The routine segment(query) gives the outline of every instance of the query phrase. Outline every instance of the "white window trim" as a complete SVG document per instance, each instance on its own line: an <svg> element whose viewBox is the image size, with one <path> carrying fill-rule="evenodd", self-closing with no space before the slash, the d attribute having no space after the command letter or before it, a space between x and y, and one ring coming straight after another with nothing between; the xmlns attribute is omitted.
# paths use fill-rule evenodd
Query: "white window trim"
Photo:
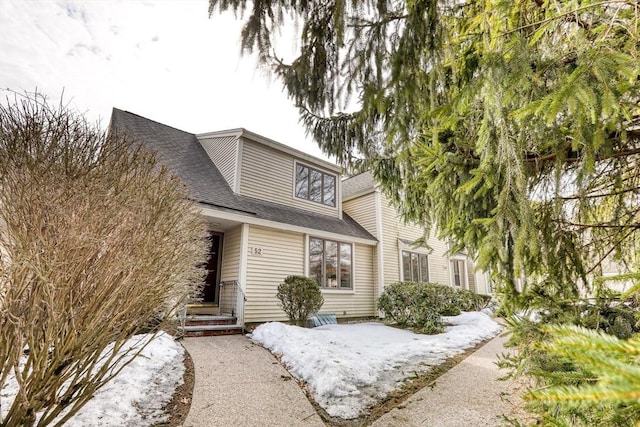
<svg viewBox="0 0 640 427"><path fill-rule="evenodd" d="M457 255L449 258L450 282L450 286L457 288L455 284L454 275L454 271L451 267L451 261L463 261L463 267L464 271L460 271L463 279L460 288L462 289L469 290L468 273L467 269L468 267L467 257L463 255Z"/></svg>
<svg viewBox="0 0 640 427"><path fill-rule="evenodd" d="M427 255L427 265L429 278L429 282L433 281L432 280L432 259L431 255L433 252L433 248L418 247L414 247L410 245L405 243L400 239L398 239L398 252L399 272L399 276L398 280L401 282L404 281L404 269L402 253L404 251Z"/></svg>
<svg viewBox="0 0 640 427"><path fill-rule="evenodd" d="M309 277L309 254L310 252L309 247L309 243L310 235L308 234L304 234L304 247L303 251L304 257L304 265L303 269L305 277Z"/></svg>
<svg viewBox="0 0 640 427"><path fill-rule="evenodd" d="M340 195L340 181L338 175L320 167L296 160L294 160L294 165L292 173L292 194L293 200L299 201L303 203L308 203L314 206L322 206L331 209L337 210L341 208L341 202L339 199ZM324 174L333 176L335 181L334 198L334 202L335 206L327 205L322 202L318 202L307 199L297 197L296 192L296 179L297 175L296 173L298 164L308 168L316 170Z"/></svg>
<svg viewBox="0 0 640 427"><path fill-rule="evenodd" d="M309 242L311 238L319 239L325 241L327 240L334 241L339 244L344 243L351 245L351 284L351 288L327 288L320 285L320 289L322 293L333 294L356 294L356 244L352 242L343 240L335 240L331 238L325 238L318 235L313 235L305 234L304 237L305 246L304 253L304 273L305 277L310 277L310 268L309 264L310 248Z"/></svg>

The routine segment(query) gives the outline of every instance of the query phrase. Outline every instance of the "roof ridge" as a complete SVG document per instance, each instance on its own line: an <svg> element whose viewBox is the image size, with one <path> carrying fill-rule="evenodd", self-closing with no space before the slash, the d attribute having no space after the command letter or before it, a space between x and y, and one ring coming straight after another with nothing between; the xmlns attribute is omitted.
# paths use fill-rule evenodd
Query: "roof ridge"
<svg viewBox="0 0 640 427"><path fill-rule="evenodd" d="M128 114L145 120L162 126L168 128L184 133L191 135L196 136L196 134L191 132L186 131L170 125L165 124L149 118L143 116L126 110L119 109L113 106L113 110Z"/></svg>

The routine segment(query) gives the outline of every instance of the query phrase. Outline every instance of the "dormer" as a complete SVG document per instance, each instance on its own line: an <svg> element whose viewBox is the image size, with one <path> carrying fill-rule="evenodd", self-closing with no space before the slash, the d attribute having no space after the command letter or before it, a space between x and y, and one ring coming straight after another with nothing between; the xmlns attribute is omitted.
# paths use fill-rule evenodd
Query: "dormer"
<svg viewBox="0 0 640 427"><path fill-rule="evenodd" d="M234 129L234 130L215 132L197 135L196 136L211 160L216 166L233 191L238 193L237 183L239 182L238 177L238 164L240 141L240 136L242 133L242 129Z"/></svg>
<svg viewBox="0 0 640 427"><path fill-rule="evenodd" d="M342 218L341 184L339 179L342 168L333 164L244 129L230 130L197 135L198 139L210 158L219 170L231 188L235 193L283 205L290 206L338 218Z"/></svg>

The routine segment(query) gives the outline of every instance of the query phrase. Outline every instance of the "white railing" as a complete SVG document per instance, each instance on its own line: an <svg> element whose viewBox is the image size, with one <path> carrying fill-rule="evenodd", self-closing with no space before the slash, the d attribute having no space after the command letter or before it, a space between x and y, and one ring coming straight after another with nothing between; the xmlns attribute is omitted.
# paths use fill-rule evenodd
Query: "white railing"
<svg viewBox="0 0 640 427"><path fill-rule="evenodd" d="M232 280L228 281L220 281L220 289L219 306L221 314L233 316L237 318L237 323L241 325L244 324L244 304L246 301L246 296L243 291L238 280Z"/></svg>

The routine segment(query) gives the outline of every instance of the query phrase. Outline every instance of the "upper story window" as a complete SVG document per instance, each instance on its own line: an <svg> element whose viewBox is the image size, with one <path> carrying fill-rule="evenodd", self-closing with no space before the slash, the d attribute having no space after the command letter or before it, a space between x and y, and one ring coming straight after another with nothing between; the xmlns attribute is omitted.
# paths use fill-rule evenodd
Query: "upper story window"
<svg viewBox="0 0 640 427"><path fill-rule="evenodd" d="M296 164L295 197L312 201L334 207L336 206L336 176L318 170L301 164Z"/></svg>

